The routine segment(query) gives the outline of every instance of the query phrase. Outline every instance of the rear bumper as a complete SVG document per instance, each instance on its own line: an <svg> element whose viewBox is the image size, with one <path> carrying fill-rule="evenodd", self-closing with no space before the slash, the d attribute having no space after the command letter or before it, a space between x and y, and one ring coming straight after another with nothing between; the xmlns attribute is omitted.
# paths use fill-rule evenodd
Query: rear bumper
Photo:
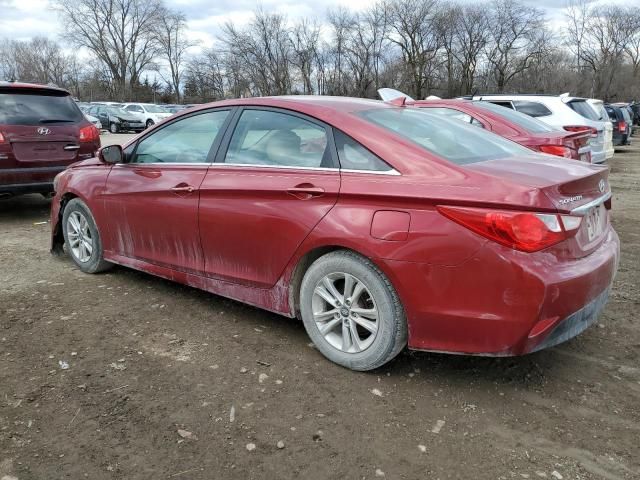
<svg viewBox="0 0 640 480"><path fill-rule="evenodd" d="M569 260L549 251L526 254L488 243L469 260L457 266L439 266L404 262L382 261L381 267L390 278L400 296L405 309L409 326L409 347L413 349L477 355L500 356L522 355L554 345L578 334L594 322L606 301L606 296L616 272L619 258L619 240L614 230L610 228L605 239L596 251L582 258Z"/></svg>
<svg viewBox="0 0 640 480"><path fill-rule="evenodd" d="M0 193L6 193L14 195L29 193L48 193L53 191L53 180L58 173L66 169L66 165L61 166L5 169L0 169Z"/></svg>

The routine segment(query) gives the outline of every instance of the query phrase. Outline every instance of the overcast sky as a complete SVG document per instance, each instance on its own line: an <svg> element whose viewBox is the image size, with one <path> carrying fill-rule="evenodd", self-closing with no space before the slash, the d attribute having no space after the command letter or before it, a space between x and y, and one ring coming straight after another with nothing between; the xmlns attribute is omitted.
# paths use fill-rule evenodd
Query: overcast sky
<svg viewBox="0 0 640 480"><path fill-rule="evenodd" d="M252 0L173 0L166 3L172 7L183 12L187 16L190 37L201 41L203 46L209 46L214 40L221 24L228 20L240 23L247 22L259 2ZM0 0L0 37L24 40L40 35L56 39L64 28L60 23L48 0ZM351 0L347 3L340 0L262 0L260 3L265 10L285 13L292 19L304 16L309 17L323 17L327 8L345 4L354 9L362 9L371 4L370 0ZM566 0L525 0L525 3L545 9L552 25L558 25L562 20L562 9ZM640 6L640 0L608 0L609 3ZM602 3L606 0L596 0Z"/></svg>

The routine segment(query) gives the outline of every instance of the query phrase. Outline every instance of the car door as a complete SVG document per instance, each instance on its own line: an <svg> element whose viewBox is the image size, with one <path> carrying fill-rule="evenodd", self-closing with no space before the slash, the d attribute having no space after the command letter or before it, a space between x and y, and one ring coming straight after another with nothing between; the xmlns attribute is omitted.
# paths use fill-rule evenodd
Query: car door
<svg viewBox="0 0 640 480"><path fill-rule="evenodd" d="M313 119L287 111L248 107L240 110L234 129L229 129L215 162L210 168L202 184L199 219L206 275L242 284L260 287L271 287L276 283L296 250L305 238L336 203L340 186L340 175L329 127Z"/></svg>
<svg viewBox="0 0 640 480"><path fill-rule="evenodd" d="M109 117L106 106L98 106L95 111L95 115L100 121L103 126L103 127L108 129L110 124Z"/></svg>
<svg viewBox="0 0 640 480"><path fill-rule="evenodd" d="M116 254L187 272L202 272L203 260L199 236L198 217L199 189L227 124L230 114L228 109L215 110L195 112L188 116L182 117L142 138L134 147L125 163L115 165L108 176L104 198L109 224L110 246Z"/></svg>

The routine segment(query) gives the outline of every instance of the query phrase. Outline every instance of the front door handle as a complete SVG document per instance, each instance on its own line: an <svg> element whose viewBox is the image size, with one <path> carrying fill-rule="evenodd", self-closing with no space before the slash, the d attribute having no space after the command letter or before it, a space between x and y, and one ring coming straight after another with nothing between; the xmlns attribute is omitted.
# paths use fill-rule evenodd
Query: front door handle
<svg viewBox="0 0 640 480"><path fill-rule="evenodd" d="M297 198L302 200L306 200L314 197L318 197L324 195L325 191L323 188L314 186L314 185L307 183L303 183L287 189L287 193Z"/></svg>
<svg viewBox="0 0 640 480"><path fill-rule="evenodd" d="M189 194L195 191L195 188L192 186L184 184L180 184L173 187L172 186L171 191L177 194Z"/></svg>

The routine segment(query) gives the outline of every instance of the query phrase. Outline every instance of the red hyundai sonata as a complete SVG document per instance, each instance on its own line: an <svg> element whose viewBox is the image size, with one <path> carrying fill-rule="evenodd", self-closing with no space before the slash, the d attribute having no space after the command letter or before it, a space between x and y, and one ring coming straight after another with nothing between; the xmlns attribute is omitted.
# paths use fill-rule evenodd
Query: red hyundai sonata
<svg viewBox="0 0 640 480"><path fill-rule="evenodd" d="M610 197L607 168L543 156L486 131L416 109L367 100L326 97L277 97L224 101L201 106L164 120L124 147L103 147L98 158L81 162L57 176L52 212L52 252L66 250L82 272L96 273L118 263L301 320L315 345L328 359L354 370L371 370L389 361L408 344L411 349L487 355L519 355L555 345L580 333L595 321L606 301L617 266L620 242L609 221Z"/></svg>
<svg viewBox="0 0 640 480"><path fill-rule="evenodd" d="M387 101L392 100L398 101L404 97L407 106L411 106L427 109L433 113L460 120L480 128L486 129L503 137L539 152L591 163L590 130L575 131L557 130L533 117L533 113L529 115L488 102L463 99L429 99L421 101L416 101L394 89L385 88L379 90L379 95Z"/></svg>

